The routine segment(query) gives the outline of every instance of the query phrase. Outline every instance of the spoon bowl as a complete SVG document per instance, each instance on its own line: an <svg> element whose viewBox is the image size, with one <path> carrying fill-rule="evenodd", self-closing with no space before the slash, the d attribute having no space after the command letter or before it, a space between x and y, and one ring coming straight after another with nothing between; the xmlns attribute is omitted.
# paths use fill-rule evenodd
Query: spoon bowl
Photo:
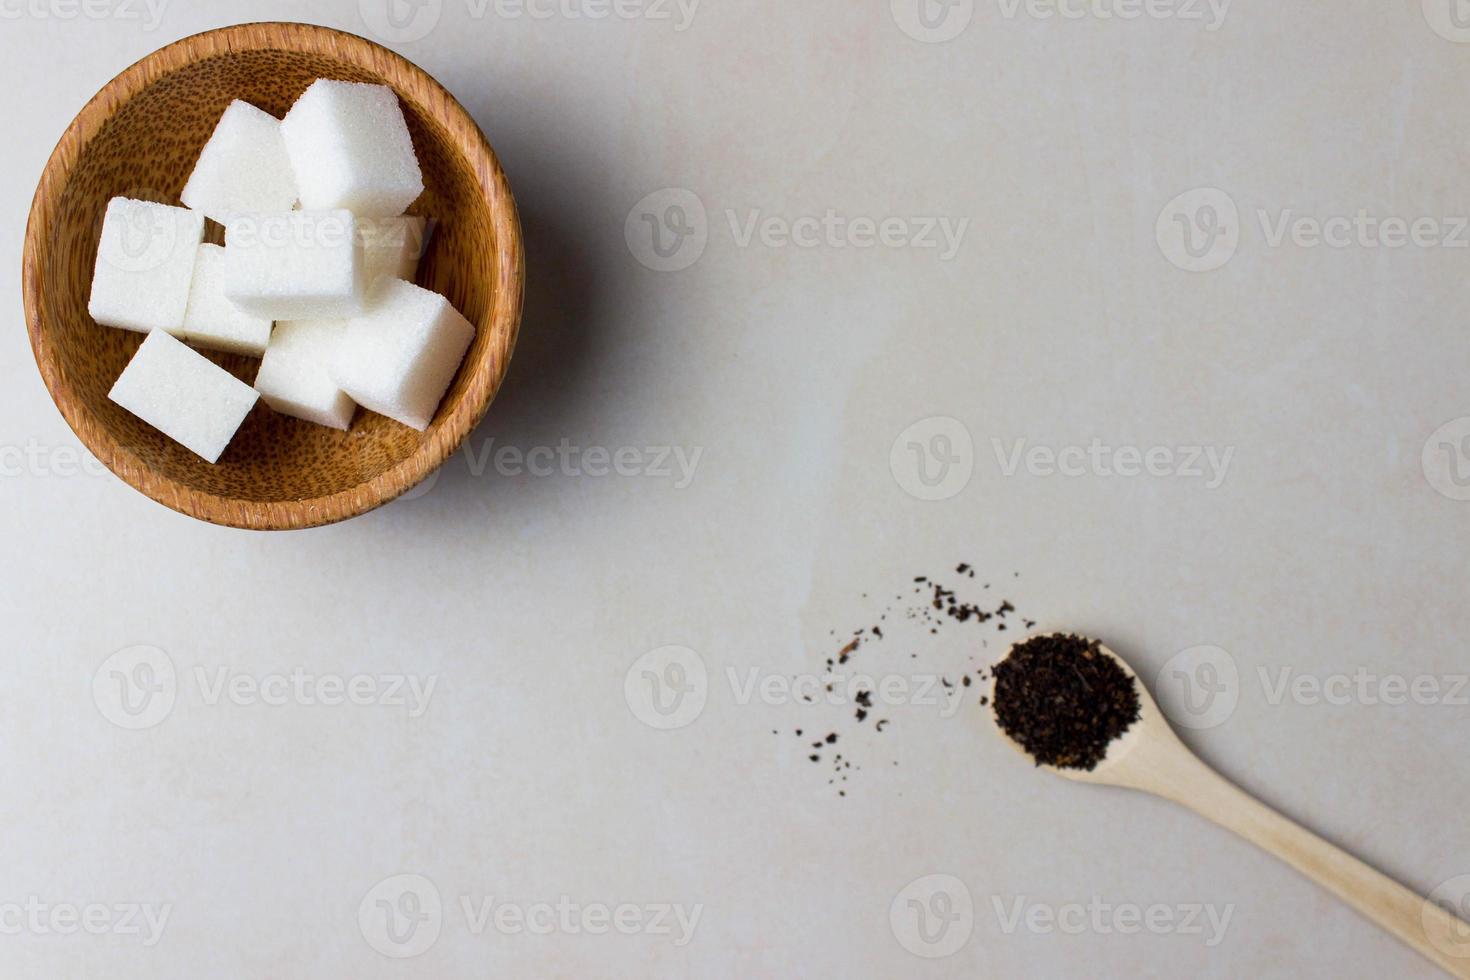
<svg viewBox="0 0 1470 980"><path fill-rule="evenodd" d="M1187 752L1146 687L1129 664L1108 647L1099 642L1096 650L1112 660L1134 683L1139 703L1139 717L1125 732L1110 743L1105 756L1093 769L1061 766L1035 761L1027 749L997 723L996 729L1006 743L1041 769L1074 781L1129 787L1152 792L1149 777L1157 772L1160 746L1168 748L1165 759L1172 758L1172 750ZM989 695L993 718L996 702L996 681L992 671Z"/></svg>
<svg viewBox="0 0 1470 980"><path fill-rule="evenodd" d="M1139 717L1108 745L1105 755L1092 770L1041 764L1037 767L1071 780L1140 790L1179 803L1269 852L1324 887L1453 976L1470 979L1470 926L1437 904L1421 896L1257 800L1201 761L1177 736L1142 681L1125 660L1099 642L1098 650L1113 660L1134 682L1139 702ZM997 731L1015 749L1034 762L1028 751L996 722ZM993 719L996 715L996 687L992 670L990 698Z"/></svg>

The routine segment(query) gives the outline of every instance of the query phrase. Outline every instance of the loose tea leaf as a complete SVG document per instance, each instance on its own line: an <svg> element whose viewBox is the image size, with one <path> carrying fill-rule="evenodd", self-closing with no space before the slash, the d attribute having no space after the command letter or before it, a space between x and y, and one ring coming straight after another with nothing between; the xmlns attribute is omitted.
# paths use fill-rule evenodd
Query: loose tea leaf
<svg viewBox="0 0 1470 980"><path fill-rule="evenodd" d="M1124 733L1139 717L1140 704L1135 680L1111 657L1101 651L1098 642L1074 635L1052 634L1033 638L1013 647L1008 657L994 667L994 714L1001 728L1040 764L1091 771L1106 755L1110 743Z"/></svg>
<svg viewBox="0 0 1470 980"><path fill-rule="evenodd" d="M928 638L945 628L962 629L972 638L976 629L982 632L979 645L968 639L969 659L985 658L986 637L1007 629L1007 623L1018 619L1030 630L1035 621L1017 616L1014 604L997 595L988 602L982 597L992 586L983 580L970 584L976 577L976 567L967 561L954 567L958 588L951 588L939 580L950 576L916 575L876 611L876 618L862 620L870 625L850 630L829 630L837 651L825 657L824 689L831 696L839 683L852 700L835 722L844 726L842 735L862 733L868 722L872 733L882 734L893 724L883 703L875 704L874 691L852 684L862 673L878 673L881 678L893 677L906 683L894 697L913 699L914 705L896 705L901 708L931 704L946 705L959 696L956 689L971 687L970 667L955 665L959 684L932 669L912 673L913 667L897 668L892 665L893 655L927 661L942 650L931 649ZM847 781L847 771L862 769L840 753L832 754L840 733L831 731L825 736L809 742L803 751L812 763L826 762L832 766L830 784ZM801 694L796 700L820 710L823 697ZM857 674L848 673L859 663L867 666ZM795 729L795 737L803 738L803 729ZM916 643L912 633L923 633ZM982 669L975 676L983 681ZM892 649L902 642L906 648Z"/></svg>

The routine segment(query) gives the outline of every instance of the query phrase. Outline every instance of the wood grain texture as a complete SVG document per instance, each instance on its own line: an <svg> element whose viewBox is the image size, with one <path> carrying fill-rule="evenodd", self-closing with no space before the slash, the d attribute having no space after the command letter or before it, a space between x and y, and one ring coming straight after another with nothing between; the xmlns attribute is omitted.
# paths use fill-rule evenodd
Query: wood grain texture
<svg viewBox="0 0 1470 980"><path fill-rule="evenodd" d="M1040 765L1046 770L1069 779L1142 791L1176 802L1260 847L1337 896L1365 917L1453 976L1470 980L1470 925L1428 898L1418 894L1252 797L1202 762L1178 738L1145 685L1122 657L1100 645L1134 681L1139 695L1140 716L1125 733L1109 745L1105 758L1092 770ZM1024 748L997 725L1000 735L1030 760ZM995 691L993 682L989 695L994 706Z"/></svg>
<svg viewBox="0 0 1470 980"><path fill-rule="evenodd" d="M402 57L361 37L309 24L261 23L224 28L187 38L155 52L114 78L81 110L56 147L42 174L28 221L23 258L24 303L30 339L40 372L58 408L85 446L126 483L175 510L212 523L252 529L292 529L327 524L364 513L410 489L440 466L481 420L505 375L520 325L524 283L524 254L516 206L505 175L481 130L461 105L430 76ZM178 196L224 107L238 97L280 117L316 78L371 82L392 87L401 101L427 186L409 213L426 216L434 227L416 281L446 296L476 328L476 337L431 426L423 433L360 410L350 431L340 432L279 414L257 404L216 466L208 464L108 400L106 394L143 339L141 334L96 325L86 310L105 203L117 195L178 205ZM243 356L202 352L250 384L260 361Z"/></svg>

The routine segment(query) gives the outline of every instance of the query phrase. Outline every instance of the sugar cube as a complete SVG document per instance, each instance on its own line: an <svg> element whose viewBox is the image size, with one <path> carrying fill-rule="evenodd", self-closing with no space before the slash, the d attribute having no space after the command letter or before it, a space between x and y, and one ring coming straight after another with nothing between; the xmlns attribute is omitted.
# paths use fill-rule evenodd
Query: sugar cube
<svg viewBox="0 0 1470 980"><path fill-rule="evenodd" d="M385 277L376 281L370 289L365 312L350 319L333 361L332 378L358 404L421 431L427 428L474 336L474 328L444 297L403 280Z"/></svg>
<svg viewBox="0 0 1470 980"><path fill-rule="evenodd" d="M275 320L292 320L348 317L361 311L364 288L362 246L357 236L355 217L346 210L233 214L226 227L225 296L245 312Z"/></svg>
<svg viewBox="0 0 1470 980"><path fill-rule="evenodd" d="M358 218L359 235L364 247L365 280L370 286L379 276L386 275L412 281L424 246L426 231L426 220L416 215L386 218Z"/></svg>
<svg viewBox="0 0 1470 980"><path fill-rule="evenodd" d="M199 246L182 332L184 338L199 346L229 352L260 356L271 339L272 320L244 312L224 295L226 255L225 248L206 243Z"/></svg>
<svg viewBox="0 0 1470 980"><path fill-rule="evenodd" d="M151 330L111 390L108 398L210 462L215 463L257 400L255 390L163 330Z"/></svg>
<svg viewBox="0 0 1470 980"><path fill-rule="evenodd" d="M119 197L108 202L102 228L88 308L93 319L100 324L143 332L156 328L176 333L182 330L197 251L204 235L204 215L182 208Z"/></svg>
<svg viewBox="0 0 1470 980"><path fill-rule="evenodd" d="M400 215L424 191L422 176L403 113L395 93L387 86L320 79L307 88L282 121L281 129L303 207L309 209L345 208L362 217L390 217Z"/></svg>
<svg viewBox="0 0 1470 980"><path fill-rule="evenodd" d="M234 213L288 211L298 199L295 179L281 134L281 122L273 116L242 100L235 100L226 108L199 157L193 171L180 196L185 205L222 224Z"/></svg>
<svg viewBox="0 0 1470 980"><path fill-rule="evenodd" d="M254 386L265 402L276 411L323 425L343 430L348 428L356 408L355 404L332 379L329 369L346 325L344 320L286 321L277 325L266 350Z"/></svg>

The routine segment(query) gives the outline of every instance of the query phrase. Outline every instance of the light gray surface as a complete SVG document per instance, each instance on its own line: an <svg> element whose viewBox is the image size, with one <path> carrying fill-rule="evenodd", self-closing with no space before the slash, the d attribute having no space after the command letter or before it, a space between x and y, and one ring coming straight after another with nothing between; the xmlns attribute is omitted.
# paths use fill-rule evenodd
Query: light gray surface
<svg viewBox="0 0 1470 980"><path fill-rule="evenodd" d="M1100 634L1151 678L1172 715L1215 724L1185 734L1207 759L1269 800L1424 892L1470 871L1465 705L1446 695L1465 665L1470 505L1444 471L1469 416L1465 279L1470 52L1438 5L1231 4L1219 24L1206 5L1149 6L1171 17L1040 17L1050 7L962 1L929 32L905 2L727 3L618 5L640 16L588 17L596 5L516 6L448 0L429 34L393 45L442 81L479 120L507 167L523 211L530 265L527 318L509 383L471 444L425 492L338 527L276 536L196 524L75 462L76 441L48 399L25 340L19 293L21 239L34 183L57 137L84 101L123 67L176 37L243 19L302 18L368 34L357 3L199 3L87 5L95 20L57 0L3 6L5 283L13 318L0 347L4 650L0 720L0 973L50 977L352 976L1430 976L1421 960L1270 859L1167 804L1044 778L1012 755L969 699L951 719L921 705L897 706L883 735L834 725L846 708L742 700L729 675L810 673L912 577L971 561L1029 617ZM474 928L486 897L533 915L535 902L702 908L693 938ZM427 709L214 698L220 670L257 680L298 669L317 676L435 678ZM1107 476L1088 459L1075 477L1004 459L1016 446L1083 447L1234 449L1221 482L1192 476ZM704 711L687 727L659 732L629 709L624 678L642 655L670 644L693 649L707 672ZM1015 902L1063 913L1078 903L1230 910L1221 941L1205 932L1005 929ZM955 670L1000 648L983 631L904 626L852 663L879 676ZM624 464L643 473L663 446L700 454L691 477L496 472L500 448L639 448ZM10 911L36 902L171 907L162 936L49 934ZM392 960L371 948L402 874L425 875L444 902L436 940L416 959ZM121 728L114 672L137 645L163 650L176 670L173 698ZM1351 686L1344 705L1277 688L1282 670L1320 680L1360 672L1443 682L1434 704L1372 704L1384 685ZM907 909L932 873L959 879L975 910L941 938L960 950L931 961ZM1353 229L1343 248L1274 236L1281 220L1349 218L1432 221L1405 247ZM907 444L957 432L929 418L953 417L974 446L927 501ZM695 218L690 195L706 213L704 254L653 258L641 215ZM838 798L791 729L838 730L861 770ZM957 247L859 246L863 218L917 234L922 216L943 219ZM1239 224L1198 260L1177 247L1175 212L1208 228L1204 204ZM1203 715L1181 707L1176 672L1209 681L1205 663L1239 677Z"/></svg>

